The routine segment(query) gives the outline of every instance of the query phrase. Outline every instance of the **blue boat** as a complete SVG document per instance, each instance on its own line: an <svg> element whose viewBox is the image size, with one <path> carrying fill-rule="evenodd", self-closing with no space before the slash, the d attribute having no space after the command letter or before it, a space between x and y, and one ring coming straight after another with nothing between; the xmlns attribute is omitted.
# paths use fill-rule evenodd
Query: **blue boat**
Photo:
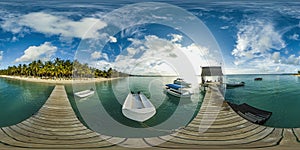
<svg viewBox="0 0 300 150"><path fill-rule="evenodd" d="M165 92L166 92L171 95L182 98L190 98L193 93L188 89L184 86L183 85L175 84L166 84Z"/></svg>

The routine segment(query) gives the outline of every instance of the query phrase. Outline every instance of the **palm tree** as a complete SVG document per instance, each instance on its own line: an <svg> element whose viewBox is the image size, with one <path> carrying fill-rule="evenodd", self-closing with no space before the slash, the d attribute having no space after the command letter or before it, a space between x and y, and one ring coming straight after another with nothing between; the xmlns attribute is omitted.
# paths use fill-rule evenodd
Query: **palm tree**
<svg viewBox="0 0 300 150"><path fill-rule="evenodd" d="M37 77L35 76L39 75L37 74L40 67L40 64L37 63L37 61L34 61L32 62L28 65L31 72L31 76Z"/></svg>
<svg viewBox="0 0 300 150"><path fill-rule="evenodd" d="M44 65L45 74L46 78L49 78L51 73L52 68L53 66L51 61L46 61Z"/></svg>
<svg viewBox="0 0 300 150"><path fill-rule="evenodd" d="M38 77L42 77L41 76L42 71L41 71L43 67L43 62L40 60L39 59L36 63L36 68L35 72L36 70L36 74Z"/></svg>
<svg viewBox="0 0 300 150"><path fill-rule="evenodd" d="M22 65L20 63L17 68L17 70L16 75L20 76L22 71Z"/></svg>
<svg viewBox="0 0 300 150"><path fill-rule="evenodd" d="M73 64L70 60L66 60L64 64L65 68L65 72L63 73L65 73L65 77L70 78L71 78L72 74Z"/></svg>
<svg viewBox="0 0 300 150"><path fill-rule="evenodd" d="M62 60L58 58L57 57L54 61L50 61L42 62L41 60L33 61L27 65L25 64L19 64L18 67L14 66L10 66L6 69L2 70L0 70L0 74L11 75L32 76L36 77L49 78L71 78L73 74L75 78L76 77L81 77L79 78L88 77L106 77L104 78L112 77L114 73L120 75L124 76L128 74L120 73L117 71L110 68L106 71L107 70L101 70L89 67L87 63L83 64L78 61L79 60L74 60L73 62L69 60Z"/></svg>

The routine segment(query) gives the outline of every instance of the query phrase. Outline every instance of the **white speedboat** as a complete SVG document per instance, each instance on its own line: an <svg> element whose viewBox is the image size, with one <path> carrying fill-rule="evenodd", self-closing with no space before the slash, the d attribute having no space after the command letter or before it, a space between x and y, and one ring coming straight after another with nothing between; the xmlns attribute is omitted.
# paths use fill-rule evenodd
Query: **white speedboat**
<svg viewBox="0 0 300 150"><path fill-rule="evenodd" d="M182 85L182 86L189 87L191 86L191 83L186 82L183 78L178 78L172 82L175 84Z"/></svg>
<svg viewBox="0 0 300 150"><path fill-rule="evenodd" d="M122 107L122 112L124 116L128 118L139 122L143 122L149 119L156 114L156 110L152 103L147 98L145 95L139 92L135 94L132 92L133 93L129 93Z"/></svg>
<svg viewBox="0 0 300 150"><path fill-rule="evenodd" d="M193 96L193 92L192 92L187 88L184 87L184 86L176 84L166 84L165 92L166 92L171 95L182 98L190 98L191 96L192 94Z"/></svg>
<svg viewBox="0 0 300 150"><path fill-rule="evenodd" d="M80 98L84 98L94 94L95 92L93 88L91 88L91 89L78 92L74 93L74 95Z"/></svg>

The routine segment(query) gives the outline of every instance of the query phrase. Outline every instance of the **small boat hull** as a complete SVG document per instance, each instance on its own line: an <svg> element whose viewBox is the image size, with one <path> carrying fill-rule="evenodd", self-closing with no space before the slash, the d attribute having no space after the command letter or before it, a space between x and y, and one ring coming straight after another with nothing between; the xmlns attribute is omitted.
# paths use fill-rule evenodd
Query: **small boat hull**
<svg viewBox="0 0 300 150"><path fill-rule="evenodd" d="M96 92L93 90L85 90L83 91L82 91L74 93L74 95L80 98L84 98L94 94Z"/></svg>
<svg viewBox="0 0 300 150"><path fill-rule="evenodd" d="M145 95L141 93L142 94L133 94L129 93L122 107L122 112L124 116L132 120L138 121L139 122L143 122L151 118L152 117L156 114L156 110L152 103L147 99Z"/></svg>
<svg viewBox="0 0 300 150"><path fill-rule="evenodd" d="M176 91L176 90L168 88L166 88L165 91L166 93L176 97L183 98L191 98L192 94L193 93L191 93L187 91L186 90L183 94Z"/></svg>
<svg viewBox="0 0 300 150"><path fill-rule="evenodd" d="M143 113L136 111L135 111L128 109L122 109L122 112L124 116L132 120L140 122L143 122L149 119L155 115L156 113L156 111L152 110L148 112Z"/></svg>
<svg viewBox="0 0 300 150"><path fill-rule="evenodd" d="M245 86L245 83L243 82L242 82L235 84L231 84L227 83L226 86L226 88L232 88Z"/></svg>
<svg viewBox="0 0 300 150"><path fill-rule="evenodd" d="M256 78L253 80L258 81L262 81L262 78Z"/></svg>
<svg viewBox="0 0 300 150"><path fill-rule="evenodd" d="M265 123L271 116L272 114L273 113L268 111L259 109L249 105L245 103L241 104L235 104L228 102L227 102L232 109L238 114L242 117L246 119L251 122L261 125L265 124Z"/></svg>

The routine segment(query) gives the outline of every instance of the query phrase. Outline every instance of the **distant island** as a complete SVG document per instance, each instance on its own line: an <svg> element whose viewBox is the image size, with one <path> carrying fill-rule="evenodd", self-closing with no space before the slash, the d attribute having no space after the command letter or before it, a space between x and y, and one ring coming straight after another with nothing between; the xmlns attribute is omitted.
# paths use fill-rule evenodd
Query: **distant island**
<svg viewBox="0 0 300 150"><path fill-rule="evenodd" d="M139 75L133 74L129 74L129 76L138 77L177 77L177 75L160 75L154 74L150 75L152 74L148 75Z"/></svg>
<svg viewBox="0 0 300 150"><path fill-rule="evenodd" d="M293 74L296 76L299 76L300 78L300 72L299 70L297 74Z"/></svg>
<svg viewBox="0 0 300 150"><path fill-rule="evenodd" d="M102 70L90 67L86 63L84 64L81 63L77 60L72 61L70 60L63 60L59 58L57 58L53 61L46 61L44 62L40 60L34 61L28 64L20 64L17 66L10 66L6 69L4 69L0 70L0 75L11 76L26 77L24 78L31 77L43 79L62 79L67 80L75 78L111 78L128 76L128 74L120 72L111 68L107 70Z"/></svg>

